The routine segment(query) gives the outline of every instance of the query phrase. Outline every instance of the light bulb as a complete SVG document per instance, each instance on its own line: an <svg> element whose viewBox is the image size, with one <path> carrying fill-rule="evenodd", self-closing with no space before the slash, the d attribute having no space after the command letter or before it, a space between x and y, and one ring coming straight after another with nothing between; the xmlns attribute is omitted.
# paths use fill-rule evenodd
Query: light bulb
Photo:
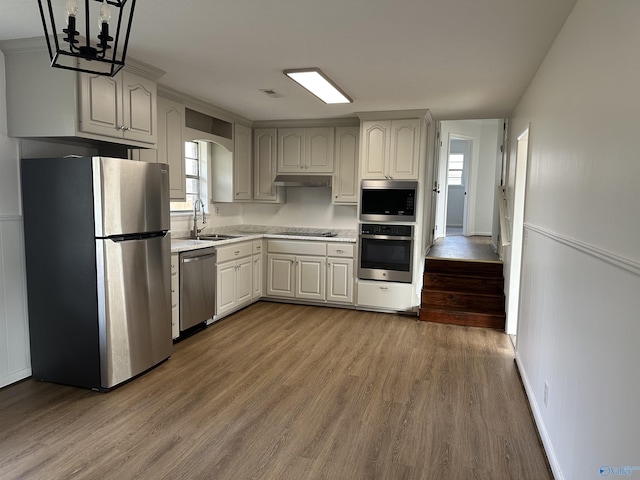
<svg viewBox="0 0 640 480"><path fill-rule="evenodd" d="M100 23L108 23L111 18L111 13L108 5L106 0L103 0L102 4L100 8Z"/></svg>
<svg viewBox="0 0 640 480"><path fill-rule="evenodd" d="M77 0L67 0L66 5L66 11L68 16L76 16L78 12L78 4Z"/></svg>

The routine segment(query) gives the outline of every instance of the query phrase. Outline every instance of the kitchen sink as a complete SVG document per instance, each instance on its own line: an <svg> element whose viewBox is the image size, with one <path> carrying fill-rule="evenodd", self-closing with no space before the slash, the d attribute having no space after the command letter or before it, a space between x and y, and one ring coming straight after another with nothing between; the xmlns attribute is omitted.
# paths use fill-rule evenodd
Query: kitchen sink
<svg viewBox="0 0 640 480"><path fill-rule="evenodd" d="M231 239L240 237L241 236L237 235L215 234L211 234L213 235L200 235L197 239L202 240L214 241Z"/></svg>

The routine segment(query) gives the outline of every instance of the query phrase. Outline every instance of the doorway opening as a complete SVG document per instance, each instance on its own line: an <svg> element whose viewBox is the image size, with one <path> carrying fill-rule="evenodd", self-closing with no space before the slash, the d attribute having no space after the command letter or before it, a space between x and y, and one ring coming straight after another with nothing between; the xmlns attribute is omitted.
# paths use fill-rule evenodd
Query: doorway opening
<svg viewBox="0 0 640 480"><path fill-rule="evenodd" d="M472 151L473 139L454 135L451 135L449 139L449 152L447 162L447 190L445 199L446 207L446 219L444 236L457 236L462 235L467 236L466 219L467 221L467 193L466 188L468 176L467 172L470 164Z"/></svg>
<svg viewBox="0 0 640 480"><path fill-rule="evenodd" d="M498 252L499 232L497 192L496 186L500 184L502 171L502 153L504 138L504 119L488 119L486 120L460 120L439 122L437 127L439 136L434 163L432 204L433 208L430 232L433 236L433 245L437 244L440 239L453 236L480 237L488 241L494 252Z"/></svg>

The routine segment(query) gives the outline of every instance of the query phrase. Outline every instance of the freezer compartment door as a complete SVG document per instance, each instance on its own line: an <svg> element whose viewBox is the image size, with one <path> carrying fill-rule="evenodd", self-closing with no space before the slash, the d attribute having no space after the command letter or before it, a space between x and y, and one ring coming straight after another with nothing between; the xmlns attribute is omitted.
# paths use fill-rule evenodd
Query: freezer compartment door
<svg viewBox="0 0 640 480"><path fill-rule="evenodd" d="M171 309L170 236L168 235L141 240L115 241L111 239L96 239L97 257L101 377L102 388L108 389L152 367L170 356L172 352Z"/></svg>
<svg viewBox="0 0 640 480"><path fill-rule="evenodd" d="M168 164L157 164L105 157L93 157L93 166L95 237L107 237L113 235L149 232L165 231L170 229Z"/></svg>

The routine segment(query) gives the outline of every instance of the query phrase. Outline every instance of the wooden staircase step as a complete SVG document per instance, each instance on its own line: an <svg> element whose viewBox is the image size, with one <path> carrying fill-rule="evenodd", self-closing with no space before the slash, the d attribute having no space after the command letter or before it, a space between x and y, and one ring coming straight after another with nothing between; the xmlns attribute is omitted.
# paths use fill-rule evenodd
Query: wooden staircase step
<svg viewBox="0 0 640 480"><path fill-rule="evenodd" d="M486 314L471 312L455 311L424 307L420 309L420 320L434 322L466 326L492 328L504 330L505 326L506 317L504 313L500 315L496 314Z"/></svg>
<svg viewBox="0 0 640 480"><path fill-rule="evenodd" d="M429 308L447 309L457 311L462 311L493 314L504 314L505 302L504 294L496 295L489 295L472 293L431 290L422 289L422 306Z"/></svg>
<svg viewBox="0 0 640 480"><path fill-rule="evenodd" d="M504 291L504 280L501 274L499 277L467 276L454 275L435 273L424 273L423 289L452 291L501 295Z"/></svg>
<svg viewBox="0 0 640 480"><path fill-rule="evenodd" d="M452 275L484 276L486 275L491 276L502 277L503 273L503 266L502 262L490 262L472 261L448 259L426 258L425 273L433 274L434 273L440 273Z"/></svg>

